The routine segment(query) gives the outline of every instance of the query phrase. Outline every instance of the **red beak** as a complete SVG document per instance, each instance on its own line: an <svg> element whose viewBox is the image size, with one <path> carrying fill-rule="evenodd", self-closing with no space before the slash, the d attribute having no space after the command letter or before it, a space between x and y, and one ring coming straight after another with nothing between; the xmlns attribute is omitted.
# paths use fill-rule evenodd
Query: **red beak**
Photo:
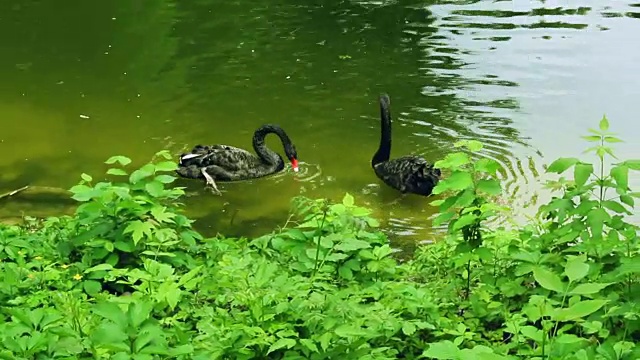
<svg viewBox="0 0 640 360"><path fill-rule="evenodd" d="M294 172L298 172L299 171L298 164L298 160L294 158L292 158L291 161L292 167Z"/></svg>

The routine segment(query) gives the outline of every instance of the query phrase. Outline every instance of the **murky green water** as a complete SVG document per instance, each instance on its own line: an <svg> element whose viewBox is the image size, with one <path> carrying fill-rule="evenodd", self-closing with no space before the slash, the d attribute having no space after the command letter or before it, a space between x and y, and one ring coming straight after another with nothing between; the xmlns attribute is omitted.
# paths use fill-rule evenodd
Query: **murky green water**
<svg viewBox="0 0 640 360"><path fill-rule="evenodd" d="M189 190L188 210L205 232L252 236L285 221L290 198L298 194L339 199L346 191L376 210L395 242L408 244L438 237L428 218L434 213L425 198L400 195L381 185L368 165L379 138L377 94L389 92L395 117L393 155L418 153L435 160L445 155L457 139L479 139L488 145L483 155L500 161L515 211L525 213L531 198L545 197L535 179L542 165L561 155L576 156L585 147L579 137L606 112L615 131L622 133L628 142L619 147L620 156L633 156L639 152L636 104L640 94L639 50L635 45L640 27L640 5L628 1L468 2L297 1L273 0L226 2L206 0L178 1L113 2L4 0L0 10L0 193L26 185L69 188L83 171L98 177L106 168L102 161L114 154L128 155L141 164L160 148L177 154L196 143L222 143L249 148L253 130L266 121L281 124L296 144L302 165L300 177L290 172L254 181L222 185L223 198L204 191L199 181L181 181ZM59 210L68 205L48 198L19 197L0 203L0 217L44 209ZM275 137L267 142L281 152Z"/></svg>

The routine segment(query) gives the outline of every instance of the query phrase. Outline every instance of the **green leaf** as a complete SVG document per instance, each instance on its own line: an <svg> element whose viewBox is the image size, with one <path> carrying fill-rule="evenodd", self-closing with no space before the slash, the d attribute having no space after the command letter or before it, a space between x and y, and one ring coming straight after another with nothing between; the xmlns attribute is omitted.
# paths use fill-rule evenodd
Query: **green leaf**
<svg viewBox="0 0 640 360"><path fill-rule="evenodd" d="M632 170L640 170L640 160L627 160L622 163L623 164Z"/></svg>
<svg viewBox="0 0 640 360"><path fill-rule="evenodd" d="M93 280L86 280L84 281L83 282L83 287L86 293L91 296L94 297L98 295L102 290L102 286L100 282Z"/></svg>
<svg viewBox="0 0 640 360"><path fill-rule="evenodd" d="M497 171L500 167L500 164L496 161L492 159L488 158L482 158L475 162L474 167L476 171L481 172L487 173L491 175L496 175Z"/></svg>
<svg viewBox="0 0 640 360"><path fill-rule="evenodd" d="M569 294L574 295L589 295L597 293L601 290L612 284L610 283L588 283L582 284L577 285L574 289L569 291Z"/></svg>
<svg viewBox="0 0 640 360"><path fill-rule="evenodd" d="M153 225L148 222L143 222L139 220L134 221L130 222L123 232L124 234L132 232L132 237L135 246L141 240L144 235L150 236L154 227Z"/></svg>
<svg viewBox="0 0 640 360"><path fill-rule="evenodd" d="M598 239L602 238L604 222L610 219L609 215L604 208L595 208L591 209L587 215L587 224L591 229L593 237Z"/></svg>
<svg viewBox="0 0 640 360"><path fill-rule="evenodd" d="M290 349L291 348L296 345L296 340L291 338L281 338L274 343L270 346L267 352L267 355L274 351L284 348Z"/></svg>
<svg viewBox="0 0 640 360"><path fill-rule="evenodd" d="M125 171L121 169L115 168L111 168L107 170L107 174L121 176L125 176L129 174Z"/></svg>
<svg viewBox="0 0 640 360"><path fill-rule="evenodd" d="M347 207L350 207L354 205L354 198L351 194L347 193L346 193L344 197L343 196L342 204Z"/></svg>
<svg viewBox="0 0 640 360"><path fill-rule="evenodd" d="M634 207L635 203L634 199L632 196L628 195L620 195L620 197L619 197L621 202L631 207Z"/></svg>
<svg viewBox="0 0 640 360"><path fill-rule="evenodd" d="M338 244L334 247L335 250L340 251L348 252L367 248L370 248L371 246L367 241L356 239L351 238L347 238L346 240Z"/></svg>
<svg viewBox="0 0 640 360"><path fill-rule="evenodd" d="M318 353L319 351L319 350L314 341L309 339L299 339L300 343L306 347L308 349L313 352Z"/></svg>
<svg viewBox="0 0 640 360"><path fill-rule="evenodd" d="M456 345L452 342L448 340L440 341L441 342L429 344L429 348L423 352L422 356L427 358L444 359L460 359L460 351Z"/></svg>
<svg viewBox="0 0 640 360"><path fill-rule="evenodd" d="M434 165L434 167L441 169L451 168L456 169L471 162L470 158L466 153L460 152L451 153L446 155L444 159L437 161Z"/></svg>
<svg viewBox="0 0 640 360"><path fill-rule="evenodd" d="M154 174L154 173L156 169L154 165L149 163L145 165L139 169L133 171L129 177L129 181L133 184L135 184L139 181Z"/></svg>
<svg viewBox="0 0 640 360"><path fill-rule="evenodd" d="M559 276L544 268L536 267L533 271L534 278L540 285L546 289L554 291L560 293L564 293L565 289L565 285L561 280Z"/></svg>
<svg viewBox="0 0 640 360"><path fill-rule="evenodd" d="M490 195L497 195L501 193L502 191L501 186L499 181L492 179L483 179L478 181L477 185L477 189L479 192L483 192Z"/></svg>
<svg viewBox="0 0 640 360"><path fill-rule="evenodd" d="M416 330L416 326L411 322L405 321L402 327L403 334L410 336L414 334Z"/></svg>
<svg viewBox="0 0 640 360"><path fill-rule="evenodd" d="M619 165L614 167L610 170L610 175L614 180L618 186L625 190L628 189L628 175L629 169L627 166L623 165Z"/></svg>
<svg viewBox="0 0 640 360"><path fill-rule="evenodd" d="M109 264L105 264L103 263L84 270L84 273L88 273L92 272L101 271L112 270L113 268L113 266Z"/></svg>
<svg viewBox="0 0 640 360"><path fill-rule="evenodd" d="M589 315L599 310L603 306L608 303L608 300L583 300L585 301L580 301L567 308L557 310L556 319L560 321L567 321L585 318Z"/></svg>
<svg viewBox="0 0 640 360"><path fill-rule="evenodd" d="M104 162L107 164L112 164L116 162L120 163L121 165L125 166L131 163L131 159L127 158L129 157L121 156L112 156L114 157L110 157L107 161Z"/></svg>
<svg viewBox="0 0 640 360"><path fill-rule="evenodd" d="M92 177L89 175L85 173L82 173L81 176L82 179L87 182L91 182L92 181Z"/></svg>
<svg viewBox="0 0 640 360"><path fill-rule="evenodd" d="M590 176L593 172L593 165L586 163L576 163L574 170L574 178L577 186L582 186L586 183Z"/></svg>
<svg viewBox="0 0 640 360"><path fill-rule="evenodd" d="M576 158L565 158L561 157L554 161L550 164L546 171L548 172L552 172L560 174L562 173L579 162L580 161Z"/></svg>
<svg viewBox="0 0 640 360"><path fill-rule="evenodd" d="M176 163L172 161L163 161L165 162L161 162L155 165L155 170L158 171L173 171L177 169L177 163Z"/></svg>
<svg viewBox="0 0 640 360"><path fill-rule="evenodd" d="M610 143L619 143L623 142L622 140L616 137L612 136L605 136L604 139L605 142Z"/></svg>
<svg viewBox="0 0 640 360"><path fill-rule="evenodd" d="M582 136L582 138L590 142L599 142L601 138L601 136L591 135L587 136Z"/></svg>
<svg viewBox="0 0 640 360"><path fill-rule="evenodd" d="M150 195L154 197L161 197L164 193L164 184L158 181L154 180L145 184L145 189L149 194Z"/></svg>
<svg viewBox="0 0 640 360"><path fill-rule="evenodd" d="M609 123L607 118L606 115L603 115L602 119L600 121L599 126L600 130L605 131L607 131L609 128Z"/></svg>
<svg viewBox="0 0 640 360"><path fill-rule="evenodd" d="M95 189L86 185L76 185L69 189L71 190L69 191L73 193L72 198L73 199L77 201L84 202L89 200L92 199L95 194Z"/></svg>
<svg viewBox="0 0 640 360"><path fill-rule="evenodd" d="M162 174L155 177L154 180L160 182L164 184L172 183L176 178L176 177L170 175L164 174Z"/></svg>
<svg viewBox="0 0 640 360"><path fill-rule="evenodd" d="M602 205L606 208L611 210L617 213L624 213L631 214L628 210L624 208L621 204L616 201L612 200L606 200L602 202Z"/></svg>
<svg viewBox="0 0 640 360"><path fill-rule="evenodd" d="M434 190L434 194L447 190L457 191L465 189L469 187L473 186L473 180L471 174L467 172L461 171L454 171L450 176L440 181ZM438 188L442 189L437 193Z"/></svg>
<svg viewBox="0 0 640 360"><path fill-rule="evenodd" d="M575 258L568 261L565 266L565 273L571 282L577 281L585 277L588 273L589 269L589 265L585 263L581 258Z"/></svg>

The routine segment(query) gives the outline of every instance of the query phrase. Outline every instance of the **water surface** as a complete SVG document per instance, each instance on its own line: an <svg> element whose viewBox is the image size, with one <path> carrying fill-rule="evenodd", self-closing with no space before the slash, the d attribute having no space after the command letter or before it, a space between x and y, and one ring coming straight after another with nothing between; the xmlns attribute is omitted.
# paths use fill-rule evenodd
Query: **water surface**
<svg viewBox="0 0 640 360"><path fill-rule="evenodd" d="M340 199L347 191L375 211L393 240L403 246L436 239L443 229L434 229L429 220L435 211L422 196L402 196L378 182L368 164L379 142L378 93L390 93L394 120L392 155L420 154L434 161L447 154L458 139L477 139L487 145L480 155L498 160L515 215L531 214L532 199L548 199L537 179L545 164L560 156L577 156L586 146L579 137L606 112L615 130L628 141L617 148L620 157L632 157L640 151L634 106L640 94L639 50L632 45L640 28L640 4L629 1L580 1L530 2L444 1L305 1L268 0L235 2L150 0L143 2L30 1L4 0L0 7L0 193L26 185L68 188L77 182L82 171L99 178L106 168L102 161L115 154L127 155L140 165L162 148L178 154L197 143L223 143L250 149L252 132L263 123L279 123L296 142L303 174L296 176L291 171L254 181L221 185L222 198L211 194L197 181L179 181L188 189L187 211L207 234L257 235L285 222L291 197L299 195ZM62 205L52 199L17 198L1 203L0 217L45 208L58 212ZM267 139L270 146L282 152L276 137ZM636 176L631 183L637 188L640 182Z"/></svg>

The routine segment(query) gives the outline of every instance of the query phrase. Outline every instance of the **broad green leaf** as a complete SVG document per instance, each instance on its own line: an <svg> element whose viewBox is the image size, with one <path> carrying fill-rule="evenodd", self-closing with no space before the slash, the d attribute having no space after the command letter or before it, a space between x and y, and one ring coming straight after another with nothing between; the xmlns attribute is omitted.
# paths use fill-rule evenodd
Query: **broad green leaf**
<svg viewBox="0 0 640 360"><path fill-rule="evenodd" d="M579 284L573 289L569 291L569 294L576 295L589 295L597 293L601 290L612 284L610 283L587 283L585 284Z"/></svg>
<svg viewBox="0 0 640 360"><path fill-rule="evenodd" d="M599 126L600 130L605 131L607 131L609 128L609 122L606 116L607 115L603 115L602 119L600 121Z"/></svg>
<svg viewBox="0 0 640 360"><path fill-rule="evenodd" d="M612 143L618 143L623 142L622 140L616 137L612 136L605 136L604 139L605 142Z"/></svg>
<svg viewBox="0 0 640 360"><path fill-rule="evenodd" d="M177 163L176 163L172 161L164 161L166 162L161 162L155 165L155 171L173 171L177 169Z"/></svg>
<svg viewBox="0 0 640 360"><path fill-rule="evenodd" d="M500 164L496 161L492 159L487 158L483 158L476 161L474 166L476 171L480 172L484 172L489 174L491 175L495 175L500 167Z"/></svg>
<svg viewBox="0 0 640 360"><path fill-rule="evenodd" d="M565 158L561 157L554 161L548 166L547 171L548 172L552 172L560 174L562 173L579 162L580 161L576 158Z"/></svg>
<svg viewBox="0 0 640 360"><path fill-rule="evenodd" d="M156 181L158 181L164 184L172 183L176 178L176 177L169 175L166 174L162 174L157 176L153 179Z"/></svg>
<svg viewBox="0 0 640 360"><path fill-rule="evenodd" d="M630 214L630 212L621 205L621 204L614 200L606 200L601 203L604 207L617 213L625 213Z"/></svg>
<svg viewBox="0 0 640 360"><path fill-rule="evenodd" d="M344 197L343 196L342 204L347 207L350 207L354 205L354 198L351 194L347 193L346 193Z"/></svg>
<svg viewBox="0 0 640 360"><path fill-rule="evenodd" d="M312 352L318 353L319 351L319 350L314 341L310 339L299 339L300 343L303 345Z"/></svg>
<svg viewBox="0 0 640 360"><path fill-rule="evenodd" d="M596 238L601 238L603 234L603 230L604 222L610 219L609 215L604 208L595 208L590 210L587 216L587 223L590 228L592 232L592 236Z"/></svg>
<svg viewBox="0 0 640 360"><path fill-rule="evenodd" d="M444 159L437 161L433 166L440 169L446 169L451 168L456 169L471 162L470 158L466 153L460 152L451 153L446 155Z"/></svg>
<svg viewBox="0 0 640 360"><path fill-rule="evenodd" d="M440 181L432 193L436 194L448 190L456 191L465 189L469 187L473 186L473 180L471 174L467 172L461 171L454 171L450 176Z"/></svg>
<svg viewBox="0 0 640 360"><path fill-rule="evenodd" d="M544 268L540 267L536 267L533 271L534 278L540 285L546 289L554 291L560 293L564 293L565 289L565 284L561 280L559 276Z"/></svg>
<svg viewBox="0 0 640 360"><path fill-rule="evenodd" d="M589 265L585 263L581 258L575 258L568 261L565 266L565 273L571 282L577 281L585 277L588 273L589 269Z"/></svg>
<svg viewBox="0 0 640 360"><path fill-rule="evenodd" d="M628 187L628 175L629 169L627 166L623 165L620 165L613 167L610 172L610 175L614 180L618 186L626 190Z"/></svg>
<svg viewBox="0 0 640 360"><path fill-rule="evenodd" d="M146 190L149 194L150 195L154 197L159 197L163 195L164 193L164 184L158 181L154 180L145 184L145 188Z"/></svg>
<svg viewBox="0 0 640 360"><path fill-rule="evenodd" d="M340 337L359 337L366 336L367 332L363 329L358 326L356 326L349 324L345 324L338 326L335 330L335 334L339 336Z"/></svg>
<svg viewBox="0 0 640 360"><path fill-rule="evenodd" d="M593 165L586 163L577 163L574 168L574 178L577 186L583 186L587 181L593 172Z"/></svg>
<svg viewBox="0 0 640 360"><path fill-rule="evenodd" d="M84 270L84 273L88 273L92 272L101 271L112 270L113 268L113 266L109 264L100 264L93 267Z"/></svg>
<svg viewBox="0 0 640 360"><path fill-rule="evenodd" d="M542 342L545 336L544 332L543 331L532 326L524 326L520 328L520 333L524 336L537 342L540 343Z"/></svg>
<svg viewBox="0 0 640 360"><path fill-rule="evenodd" d="M116 162L120 163L121 165L125 166L131 163L131 159L127 158L129 157L121 156L112 156L114 157L110 157L107 161L104 162L107 164L112 164Z"/></svg>
<svg viewBox="0 0 640 360"><path fill-rule="evenodd" d="M122 233L132 233L132 237L135 246L141 240L144 235L150 236L152 231L154 227L151 223L147 222L143 222L139 220L131 221Z"/></svg>
<svg viewBox="0 0 640 360"><path fill-rule="evenodd" d="M404 334L410 336L414 334L416 330L416 326L411 322L407 321L405 321L402 327L402 330Z"/></svg>
<svg viewBox="0 0 640 360"><path fill-rule="evenodd" d="M115 168L111 168L107 170L107 174L119 176L125 176L129 174L125 171L121 169Z"/></svg>
<svg viewBox="0 0 640 360"><path fill-rule="evenodd" d="M100 282L93 280L86 280L84 281L83 282L83 287L86 293L91 296L94 297L98 295L102 290L102 286Z"/></svg>
<svg viewBox="0 0 640 360"><path fill-rule="evenodd" d="M153 175L156 169L154 164L149 164L145 165L139 169L133 171L129 177L129 181L133 184L135 184L142 179L143 179L152 175Z"/></svg>
<svg viewBox="0 0 640 360"><path fill-rule="evenodd" d="M591 135L587 136L582 136L582 138L590 142L599 142L601 138L601 136Z"/></svg>
<svg viewBox="0 0 640 360"><path fill-rule="evenodd" d="M71 190L69 191L73 193L72 198L73 199L77 201L84 202L89 200L93 198L93 197L96 193L95 189L86 185L76 185L69 189Z"/></svg>
<svg viewBox="0 0 640 360"><path fill-rule="evenodd" d="M291 338L281 338L274 343L270 346L267 352L267 355L273 352L280 349L285 348L289 349L296 345L296 340Z"/></svg>
<svg viewBox="0 0 640 360"><path fill-rule="evenodd" d="M603 306L608 303L608 300L583 300L585 301L580 301L567 308L559 309L556 314L556 319L560 321L567 321L585 318L591 314L599 310Z"/></svg>
<svg viewBox="0 0 640 360"><path fill-rule="evenodd" d="M498 180L490 179L483 179L478 181L477 185L477 189L478 191L486 193L490 195L496 195L500 194L502 190L501 187L500 183Z"/></svg>
<svg viewBox="0 0 640 360"><path fill-rule="evenodd" d="M626 195L620 195L619 199L620 199L621 202L631 207L634 207L635 203L634 199L632 196L628 195L624 194Z"/></svg>
<svg viewBox="0 0 640 360"><path fill-rule="evenodd" d="M439 359L460 359L459 355L460 351L456 345L452 341L447 340L429 344L429 348L423 352L422 356L425 357Z"/></svg>
<svg viewBox="0 0 640 360"><path fill-rule="evenodd" d="M351 238L347 238L342 242L338 244L334 247L335 250L340 251L348 252L368 248L372 247L367 241Z"/></svg>
<svg viewBox="0 0 640 360"><path fill-rule="evenodd" d="M632 170L640 170L640 160L627 160L623 162L623 164Z"/></svg>
<svg viewBox="0 0 640 360"><path fill-rule="evenodd" d="M472 213L468 213L464 215L455 220L454 227L453 225L453 230L456 231L464 227L472 224L477 220L477 216Z"/></svg>

